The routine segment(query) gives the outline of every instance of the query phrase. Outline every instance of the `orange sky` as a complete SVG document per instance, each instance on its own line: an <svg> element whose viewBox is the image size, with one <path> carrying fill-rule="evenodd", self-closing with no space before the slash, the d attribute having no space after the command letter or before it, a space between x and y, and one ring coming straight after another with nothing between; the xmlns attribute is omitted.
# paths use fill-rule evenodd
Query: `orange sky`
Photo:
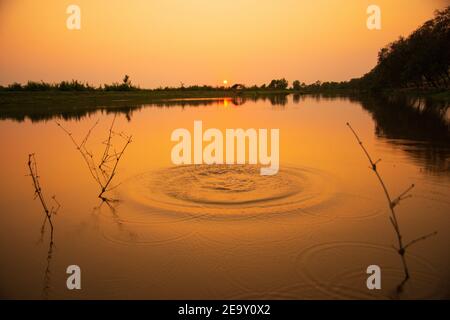
<svg viewBox="0 0 450 320"><path fill-rule="evenodd" d="M291 81L297 79L308 83L317 80L345 80L362 75L375 65L378 49L402 35L407 35L433 15L434 10L443 8L449 0L317 0L313 1L299 0L99 0L40 1L29 0L0 0L0 84L4 85L15 81L42 80L50 82L74 79L86 81L96 85L120 80L126 72L133 82L144 87L177 86L181 83L220 85L225 78L229 83L262 84L274 78L285 77ZM382 11L382 31L369 31L366 26L366 7L371 4L378 4ZM66 25L66 9L69 4L78 4L81 9L81 30L67 30Z"/></svg>

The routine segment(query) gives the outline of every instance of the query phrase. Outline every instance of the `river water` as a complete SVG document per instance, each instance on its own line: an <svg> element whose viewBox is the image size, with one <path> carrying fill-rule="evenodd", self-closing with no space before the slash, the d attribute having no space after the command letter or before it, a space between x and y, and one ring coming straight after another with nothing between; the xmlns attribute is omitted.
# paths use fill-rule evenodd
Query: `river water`
<svg viewBox="0 0 450 320"><path fill-rule="evenodd" d="M78 298L97 299L115 298L162 299L373 299L450 298L450 260L448 246L450 242L450 150L447 106L436 108L422 101L399 101L342 97L290 96L260 99L227 98L168 101L131 107L123 100L116 109L97 108L86 112L69 109L63 113L6 114L0 121L0 239L0 298ZM216 128L224 132L228 128L278 128L280 132L280 171L275 176L260 176L258 165L196 165L174 166L171 161L171 132L179 127L193 131L194 120L202 120L204 129ZM102 157L111 124L114 119L112 149L120 153L124 135L132 135L132 140L119 161L106 201L98 199L99 187L69 136L56 123L60 123L79 143L98 120L86 143L86 149L97 160ZM350 122L374 160L379 159L378 169L391 195L395 197L414 184L410 197L396 207L401 232L405 243L433 232L438 233L407 248L406 259L411 276L399 292L398 287L404 277L400 256L392 246L397 246L396 234L389 220L389 210L385 196L362 150L347 126ZM52 219L54 231L51 239L49 225L41 232L45 214L35 194L27 163L29 153L34 153L43 195L51 208L53 194L61 206ZM382 290L368 290L366 268L371 265L381 266ZM81 267L81 290L68 290L66 269L70 264Z"/></svg>

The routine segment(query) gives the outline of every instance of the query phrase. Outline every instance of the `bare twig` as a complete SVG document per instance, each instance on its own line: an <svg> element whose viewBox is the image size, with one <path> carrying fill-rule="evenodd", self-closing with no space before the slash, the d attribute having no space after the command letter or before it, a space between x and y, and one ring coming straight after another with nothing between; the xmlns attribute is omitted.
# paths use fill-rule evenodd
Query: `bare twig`
<svg viewBox="0 0 450 320"><path fill-rule="evenodd" d="M414 240L405 245L404 244L396 214L395 208L401 201L411 197L410 191L414 188L414 183L409 187L402 193L399 196L392 200L387 188L378 170L377 165L381 160L381 158L375 162L372 159L370 155L357 134L350 124L348 122L347 125L352 132L367 158L370 164L370 168L375 174L383 190L389 205L390 211L390 216L389 218L392 224L395 231L398 243L398 248L395 248L401 257L401 259L404 271L405 277L397 289L398 293L402 290L404 285L410 276L408 266L405 258L406 250L409 246L436 234L438 232L434 232L421 237Z"/></svg>
<svg viewBox="0 0 450 320"><path fill-rule="evenodd" d="M44 299L48 299L50 291L51 285L50 287L51 277L51 272L50 267L53 254L53 248L54 244L53 239L53 235L52 233L49 243L46 261L47 263L46 268L44 274L44 278L43 293Z"/></svg>
<svg viewBox="0 0 450 320"><path fill-rule="evenodd" d="M114 131L116 117L115 115L109 129L109 133L107 139L103 143L105 147L98 163L95 161L93 153L89 151L86 146L89 138L93 130L97 125L99 121L97 120L87 133L83 140L79 143L74 139L72 133L63 127L60 123L56 122L57 125L68 135L78 151L80 152L88 168L91 175L100 187L100 192L98 197L104 201L112 199L105 198L103 194L116 188L119 184L112 187L109 186L116 175L117 168L120 161L128 146L132 141L132 137L127 135L124 133L118 133ZM124 142L119 152L116 151L113 141L115 137L121 138Z"/></svg>
<svg viewBox="0 0 450 320"><path fill-rule="evenodd" d="M411 241L404 246L405 249L418 242L424 240L428 238L436 235L437 234L436 230L435 232L430 233L415 239Z"/></svg>
<svg viewBox="0 0 450 320"><path fill-rule="evenodd" d="M28 163L29 172L32 179L35 192L35 199L38 198L44 210L45 216L44 220L42 224L40 232L41 232L40 241L42 241L44 236L47 220L51 228L50 232L49 247L47 255L47 264L46 269L44 275L44 279L43 294L45 299L47 299L49 294L50 286L50 264L52 257L53 248L54 240L54 227L52 221L52 216L57 214L61 206L57 200L55 194L51 198L55 204L49 209L42 191L40 184L36 159L34 154L29 154Z"/></svg>
<svg viewBox="0 0 450 320"><path fill-rule="evenodd" d="M92 131L97 125L99 121L97 120L95 123L89 130L85 137L80 144L74 139L72 133L67 130L58 122L55 123L68 135L75 146L82 156L88 168L90 173L95 181L97 181L100 185L100 178L96 170L94 170L93 155L89 152L87 150L85 146L90 135Z"/></svg>
<svg viewBox="0 0 450 320"><path fill-rule="evenodd" d="M30 172L29 177L30 175L32 179L35 192L35 198L39 199L44 210L46 218L44 222L41 230L42 234L45 230L45 225L48 220L51 228L51 235L53 235L53 224L51 219L53 214L55 216L60 208L60 205L55 196L51 196L57 207L52 207L49 209L45 200L40 184L38 172L37 163L34 154L29 154L28 163L29 170Z"/></svg>

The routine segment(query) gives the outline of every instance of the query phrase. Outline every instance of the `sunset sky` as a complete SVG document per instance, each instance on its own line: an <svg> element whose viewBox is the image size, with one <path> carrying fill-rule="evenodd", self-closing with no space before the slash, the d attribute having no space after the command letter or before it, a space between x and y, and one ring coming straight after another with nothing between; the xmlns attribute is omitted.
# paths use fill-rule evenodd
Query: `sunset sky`
<svg viewBox="0 0 450 320"><path fill-rule="evenodd" d="M434 11L449 3L445 0L374 0L315 0L132 0L128 1L108 0L74 0L70 1L0 0L0 85L31 80L53 82L64 80L77 79L97 85L121 80L124 74L129 74L133 83L144 87L177 86L182 82L187 85L194 84L222 85L224 78L230 83L263 84L275 78L286 77L290 82L296 79L308 83L315 81L340 81L363 75L375 65L378 49L402 35L407 35L432 16ZM369 4L378 4L382 11L382 30L371 31L366 28L366 10ZM66 25L66 9L71 3L81 7L81 30L67 30Z"/></svg>

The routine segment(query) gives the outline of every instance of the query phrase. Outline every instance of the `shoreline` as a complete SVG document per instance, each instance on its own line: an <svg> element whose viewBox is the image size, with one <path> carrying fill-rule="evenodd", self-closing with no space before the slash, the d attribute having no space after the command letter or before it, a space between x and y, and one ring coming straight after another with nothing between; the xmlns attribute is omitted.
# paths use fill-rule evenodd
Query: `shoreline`
<svg viewBox="0 0 450 320"><path fill-rule="evenodd" d="M73 106L75 105L87 107L101 106L108 107L113 107L114 105L127 103L132 104L143 104L178 99L236 98L237 97L258 97L278 95L287 95L293 92L289 90L245 91L221 90L195 90L191 91L183 90L144 90L122 91L64 91L50 90L48 91L0 91L0 110L10 107L15 108L19 107L28 108L33 106L44 105L51 106L55 104L64 104L68 106Z"/></svg>
<svg viewBox="0 0 450 320"><path fill-rule="evenodd" d="M56 90L40 91L8 91L4 90L0 91L0 109L19 108L29 108L35 106L44 105L50 107L56 104L60 109L62 104L69 106L77 106L91 107L95 106L112 107L118 104L123 105L124 103L135 104L143 104L177 99L184 100L182 99L235 98L241 97L248 98L260 98L278 95L287 95L291 94L304 95L345 96L380 94L387 96L398 96L402 95L420 98L430 99L443 102L450 102L450 90L425 90L427 91L404 89L388 89L377 91L350 89L318 90L294 90L290 89L282 90L235 90L229 89L207 90L184 90L180 89L164 90L143 90L121 91L60 91Z"/></svg>

